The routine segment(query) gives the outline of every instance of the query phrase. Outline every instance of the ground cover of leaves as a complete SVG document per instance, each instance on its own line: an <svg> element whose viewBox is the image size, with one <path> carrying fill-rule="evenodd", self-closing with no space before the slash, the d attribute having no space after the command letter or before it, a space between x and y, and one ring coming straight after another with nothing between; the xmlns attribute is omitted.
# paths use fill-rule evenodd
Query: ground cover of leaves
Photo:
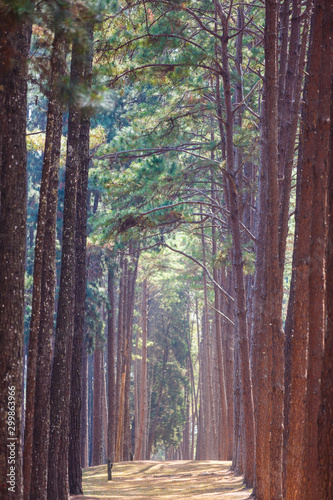
<svg viewBox="0 0 333 500"><path fill-rule="evenodd" d="M205 499L238 500L247 500L251 498L251 490L244 486L242 476L237 476L230 470L231 462L217 461L198 461L187 460L183 461L145 461L123 462L114 464L112 471L112 481L107 481L107 465L86 468L83 473L83 495L70 497L74 500L90 500L105 499L120 500L124 499L141 500L150 499L148 500Z"/></svg>

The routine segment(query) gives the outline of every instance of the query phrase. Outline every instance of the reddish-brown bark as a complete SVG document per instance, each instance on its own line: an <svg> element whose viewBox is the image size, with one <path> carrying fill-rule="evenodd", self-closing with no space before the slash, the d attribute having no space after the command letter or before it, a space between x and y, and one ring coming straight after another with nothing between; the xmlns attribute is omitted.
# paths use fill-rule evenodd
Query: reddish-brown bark
<svg viewBox="0 0 333 500"><path fill-rule="evenodd" d="M0 471L0 495L2 499L15 498L22 498L22 448L20 444L22 436L22 390L24 299L24 282L26 243L27 161L26 138L27 96L27 60L29 52L31 31L31 22L26 16L22 17L13 9L11 3L1 3L0 8L0 133L0 305ZM10 449L7 445L15 443L15 476L14 485L8 483ZM33 1L25 4L33 10ZM14 441L8 441L11 436ZM11 493L10 487L14 488Z"/></svg>
<svg viewBox="0 0 333 500"><path fill-rule="evenodd" d="M222 51L222 63L223 71L222 75L224 86L224 100L226 116L226 128L227 178L228 192L225 196L229 198L230 214L230 225L233 242L233 266L235 294L235 310L237 334L237 342L239 343L240 355L241 394L243 399L245 443L244 450L244 463L245 467L244 474L246 484L252 485L254 477L254 425L253 402L251 375L250 367L248 329L247 321L245 288L244 277L244 268L242 252L240 226L239 202L236 184L236 170L234 161L233 140L233 112L231 98L231 87L228 50L228 19L222 10L218 3L216 3L217 12L220 17L223 28Z"/></svg>
<svg viewBox="0 0 333 500"><path fill-rule="evenodd" d="M276 0L266 1L265 42L265 76L266 94L265 111L267 116L266 129L265 133L267 142L268 200L266 258L267 302L270 316L265 328L271 343L272 352L269 352L268 368L271 372L271 399L266 402L271 407L270 440L270 492L266 492L267 498L282 499L282 466L284 375L284 338L282 328L282 298L283 290L279 264L278 239L279 192L278 181L278 77L277 52L278 34L277 30L278 16L278 4Z"/></svg>
<svg viewBox="0 0 333 500"><path fill-rule="evenodd" d="M79 152L80 110L75 100L70 105L67 149L65 191L61 270L57 320L56 324L55 345L51 384L51 418L48 467L48 498L67 498L69 494L68 471L69 422L71 367L74 329L75 285L75 242L77 179ZM83 68L80 45L77 40L73 45L72 54L71 77L71 84L76 85L81 81Z"/></svg>
<svg viewBox="0 0 333 500"><path fill-rule="evenodd" d="M144 279L142 286L142 358L140 374L140 383L139 418L137 439L135 445L134 460L140 460L145 458L142 455L144 427L146 424L148 405L147 396L147 340L148 326L147 322L148 318L148 300L147 279Z"/></svg>
<svg viewBox="0 0 333 500"><path fill-rule="evenodd" d="M327 180L329 157L331 87L333 59L333 4L324 0L316 0L314 8L314 29L318 28L318 47L317 43L317 37L314 33L312 49L308 57L319 58L321 62L319 70L319 96L316 120L315 139L315 149L313 161L311 168L313 188L311 234L309 272L309 333L308 354L305 435L304 500L312 500L318 493L319 488L318 447L318 416L320 401L320 384L324 338L326 322L325 302L326 286L326 272L325 265L327 234ZM313 76L310 71L310 78Z"/></svg>
<svg viewBox="0 0 333 500"><path fill-rule="evenodd" d="M64 61L66 52L62 31L57 30L54 37L51 60L50 95L48 109L47 125L40 196L35 252L32 312L29 341L29 354L27 388L27 413L25 433L24 472L24 498L34 497L45 498L47 485L47 470L48 442L50 418L50 406L49 393L52 352L53 321L55 302L56 270L56 218L57 208L59 167L62 127L62 116L63 112L60 94L60 79L63 75L65 67ZM32 412L30 406L33 401L34 407Z"/></svg>
<svg viewBox="0 0 333 500"><path fill-rule="evenodd" d="M90 158L89 149L90 117L86 110L82 110L81 116L79 141L80 145L78 175L76 221L75 246L75 308L74 329L71 382L70 423L69 468L69 485L71 494L82 494L81 435L81 403L82 391L81 387L82 371L82 360L85 326L86 281L87 283L86 260L87 215L88 174ZM87 27L87 37L84 60L84 79L87 86L91 86L93 50L93 27L90 23Z"/></svg>
<svg viewBox="0 0 333 500"><path fill-rule="evenodd" d="M318 426L318 447L319 469L319 481L318 490L320 497L324 500L328 500L333 497L333 428L332 424L333 420L333 386L332 382L333 378L333 280L328 278L326 293L326 316L327 320L321 380L321 402L319 411ZM333 197L329 196L328 219L328 234L327 257L327 276L333 276ZM329 175L328 188L328 193L333 193L333 82L332 80L330 127Z"/></svg>
<svg viewBox="0 0 333 500"><path fill-rule="evenodd" d="M223 347L222 332L222 328L229 328L224 324L222 325L221 317L218 312L222 310L222 299L220 290L214 285L215 310L215 337L218 372L218 387L221 409L221 414L220 412L221 420L218 432L218 438L220 442L220 453L218 458L221 460L226 460L227 458L229 446L229 424L228 420L229 416L228 409L228 404L226 391L225 370L225 362L226 358ZM213 256L216 255L216 241L215 228L213 225ZM214 281L219 282L218 269L214 268Z"/></svg>
<svg viewBox="0 0 333 500"><path fill-rule="evenodd" d="M102 461L103 442L102 415L102 375L102 355L101 346L97 343L94 353L94 363L93 386L93 399L92 432L92 465L100 465Z"/></svg>
<svg viewBox="0 0 333 500"><path fill-rule="evenodd" d="M309 76L305 92L305 103L302 118L301 143L298 173L300 184L299 205L296 212L296 227L294 264L295 268L295 293L293 311L293 335L291 343L291 393L288 438L288 445L286 459L285 498L306 498L306 487L305 456L308 452L305 446L306 424L306 404L307 382L306 378L308 369L307 354L312 357L314 353L309 351L308 337L309 333L310 307L311 309L309 290L310 279L309 258L311 251L311 213L313 208L314 186L313 168L316 149L316 128L318 105L319 74L321 57L321 46L322 12L319 7L313 18L310 41L308 71ZM311 478L315 479L317 463L312 461L312 467ZM320 221L320 215L316 213L316 223Z"/></svg>
<svg viewBox="0 0 333 500"><path fill-rule="evenodd" d="M59 108L55 111L52 143L51 164L49 184L49 190L47 198L47 212L44 239L42 275L40 319L38 341L38 348L36 368L36 386L34 420L33 448L30 498L46 498L47 488L47 478L48 470L46 466L48 459L49 429L50 423L50 391L54 317L56 282L56 231L60 150L61 144L62 120L62 110L58 102ZM65 54L62 46L63 58Z"/></svg>
<svg viewBox="0 0 333 500"><path fill-rule="evenodd" d="M88 356L87 349L86 345L83 346L82 363L82 393L81 397L82 401L81 410L81 462L82 468L88 467Z"/></svg>
<svg viewBox="0 0 333 500"><path fill-rule="evenodd" d="M108 422L107 457L114 463L115 443L115 433L116 429L115 424L116 400L115 389L115 367L116 345L116 315L115 292L115 276L114 278L115 271L113 267L110 267L108 271L108 296L109 300L108 321Z"/></svg>
<svg viewBox="0 0 333 500"><path fill-rule="evenodd" d="M129 266L127 284L127 304L125 310L125 324L126 344L128 348L125 352L126 373L125 396L124 428L123 431L124 436L123 449L123 460L130 460L133 453L131 439L131 427L129 403L130 391L130 380L132 357L132 346L133 324L133 320L135 300L135 287L137 274L139 253L136 253L133 258Z"/></svg>

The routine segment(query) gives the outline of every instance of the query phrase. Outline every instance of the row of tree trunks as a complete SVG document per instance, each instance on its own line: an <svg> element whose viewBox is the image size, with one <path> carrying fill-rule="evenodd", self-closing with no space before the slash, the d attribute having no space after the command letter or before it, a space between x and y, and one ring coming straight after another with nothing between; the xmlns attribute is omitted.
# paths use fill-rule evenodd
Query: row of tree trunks
<svg viewBox="0 0 333 500"><path fill-rule="evenodd" d="M255 491L258 498L282 498L283 463L286 463L283 454L283 444L287 440L288 429L285 430L283 442L283 423L288 421L288 396L283 394L284 382L284 353L284 340L281 321L282 315L283 277L288 226L291 179L303 73L308 29L309 9L300 17L300 1L294 0L290 12L288 0L285 0L281 12L280 66L278 63L278 21L279 7L275 1L266 3L265 40L265 68L264 99L262 109L262 139L258 202L256 272L253 301L252 344L252 368L255 384L254 388L256 419L256 478ZM304 19L302 38L300 43L301 26ZM271 437L269 449L267 436L269 432ZM291 363L287 363L287 379L289 380L288 370ZM287 405L284 413L285 400ZM291 13L291 28L289 26Z"/></svg>
<svg viewBox="0 0 333 500"><path fill-rule="evenodd" d="M156 427L160 416L159 409L160 411L160 406L163 394L163 381L166 365L168 359L168 355L169 353L168 348L165 348L164 354L163 357L163 364L161 382L159 392L154 420L152 422L150 428L148 444L147 455L147 459L150 460L151 453L155 435Z"/></svg>
<svg viewBox="0 0 333 500"><path fill-rule="evenodd" d="M115 257L111 255L108 273L108 292L109 302L107 336L108 340L108 363L107 406L108 422L103 434L106 441L105 447L107 451L107 456L113 461L129 460L133 452L131 444L129 401L132 338L133 320L135 297L135 290L138 262L138 254L136 253L131 261L121 253L119 264L120 275L119 282L118 319L116 319L117 312L116 293L116 272ZM101 457L97 460L101 462Z"/></svg>
<svg viewBox="0 0 333 500"><path fill-rule="evenodd" d="M65 188L62 248L61 270L58 309L55 337L54 356L51 383L51 413L47 494L49 498L67 499L69 495L68 468L68 459L70 416L69 408L70 404L72 353L74 330L75 294L75 238L77 203L77 180L79 168L79 145L81 113L78 103L75 101L70 103L67 148ZM74 87L82 81L83 73L83 61L80 44L77 39L73 44L71 70L71 83Z"/></svg>
<svg viewBox="0 0 333 500"><path fill-rule="evenodd" d="M24 440L24 498L30 499L30 488L37 497L45 488L45 473L47 478L47 469L44 464L48 451L49 413L49 385L52 351L52 341L56 278L55 271L56 217L58 193L58 178L61 142L63 105L61 101L60 88L60 80L64 75L66 51L64 39L64 34L56 24L51 57L50 94L48 108L46 133L37 227L35 247L32 310L30 327L26 401L26 414ZM35 461L33 485L31 489L31 473L33 456ZM36 442L34 438L34 427L36 431ZM40 482L39 476L44 477ZM36 391L39 396L35 398Z"/></svg>
<svg viewBox="0 0 333 500"><path fill-rule="evenodd" d="M292 327L294 320L293 316L294 306L295 280L295 251L294 254L292 272L292 276L291 280L287 314L285 325L285 386L284 409L284 448L283 467L284 471L283 480L285 489L285 483L287 464L287 444L289 433L289 425L291 398L291 369L292 365L291 358L291 345L293 332ZM295 92L294 105L300 100L303 78L303 72L306 59L305 55L308 36L308 31L311 8L308 3L308 14L305 21L302 35L300 55L299 56L299 71L297 77L297 84ZM280 228L279 238L280 266L282 273L282 267L283 257L282 244L284 244L283 233ZM298 213L299 207L300 183L300 179L298 178L296 193L296 213ZM292 134L294 134L294 127L297 128L298 118L293 115L292 128ZM289 174L293 160L293 155L288 160L290 163L290 167L284 166L288 169L285 175L285 180ZM279 228L282 224L281 219L283 217L284 203L283 198L281 202L280 221ZM302 362L304 367L305 358L302 358L301 363L298 365L302 371ZM302 145L300 143L299 157ZM295 247L297 244L297 239L295 239ZM284 189L288 189L287 185ZM301 105L298 102L298 107Z"/></svg>
<svg viewBox="0 0 333 500"><path fill-rule="evenodd" d="M250 367L249 344L247 319L244 274L244 265L242 253L240 225L239 198L236 183L236 176L237 170L235 165L233 139L234 119L231 97L231 87L228 48L229 19L221 7L217 0L214 7L221 21L223 32L221 47L224 91L224 101L226 116L226 149L227 179L225 197L228 201L228 205L230 212L230 227L232 235L233 247L232 251L235 298L235 320L236 342L239 347L239 361L241 385L241 394L243 407L245 439L244 454L244 474L246 484L252 485L254 477L254 422L252 384Z"/></svg>
<svg viewBox="0 0 333 500"><path fill-rule="evenodd" d="M32 498L42 498L46 495L48 471L46 465L48 458L48 450L50 419L50 387L53 339L53 327L55 304L56 278L56 234L57 212L59 170L62 124L62 105L60 101L58 79L63 70L66 52L63 37L56 32L55 41L58 45L54 46L56 61L56 79L52 84L58 86L55 100L51 105L51 125L50 137L46 138L51 142L45 144L45 150L52 149L47 153L51 156L45 160L50 161L49 184L47 198L46 224L44 234L42 270L40 316L37 353L34 421L33 444L33 452L32 461L34 465L32 470L30 496Z"/></svg>
<svg viewBox="0 0 333 500"><path fill-rule="evenodd" d="M89 120L83 115L82 128L80 106L75 97L70 106L65 197L62 269L55 349L55 360L53 364L51 396L50 396L53 324L55 304L56 270L56 234L58 182L63 106L61 98L62 79L65 71L66 44L61 12L54 23L55 33L52 48L49 98L45 150L43 165L35 256L32 317L31 321L27 401L27 421L25 437L24 498L68 498L68 469L69 401L71 378L71 359L74 307L74 273L75 250L78 256L77 276L82 270L78 296L81 292L81 344L82 348L85 293L85 258L87 181L89 158ZM76 89L82 79L84 65L86 69L87 82L89 69L83 57L87 50L82 50L82 40L73 43L71 86ZM78 413L75 424L77 432L75 443L77 455L70 468L71 472L76 473L76 481L81 482L80 452L80 403L81 391L79 386L78 393ZM74 385L80 379L82 361L79 357L77 372L73 377ZM77 220L76 188L79 171L80 177ZM80 238L76 250L74 241L76 228ZM93 38L91 28L90 43Z"/></svg>
<svg viewBox="0 0 333 500"><path fill-rule="evenodd" d="M296 212L296 227L294 257L294 293L291 297L292 303L293 334L291 342L291 377L289 427L286 456L285 498L313 498L319 490L318 429L317 423L320 401L320 383L325 324L325 267L327 212L327 177L329 160L330 108L330 93L332 74L332 7L330 2L315 1L311 30L307 74L302 122L298 167L298 192Z"/></svg>

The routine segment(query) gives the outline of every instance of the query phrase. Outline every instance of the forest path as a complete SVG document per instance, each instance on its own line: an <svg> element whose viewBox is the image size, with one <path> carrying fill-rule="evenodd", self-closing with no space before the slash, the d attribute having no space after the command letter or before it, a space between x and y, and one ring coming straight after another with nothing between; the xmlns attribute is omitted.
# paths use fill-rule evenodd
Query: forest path
<svg viewBox="0 0 333 500"><path fill-rule="evenodd" d="M230 471L231 462L223 461L200 461L184 460L182 461L149 461L121 462L114 465L112 471L112 481L107 481L107 465L92 467L84 470L83 477L83 487L84 495L70 497L74 500L86 500L109 499L115 500L128 499L139 500L152 499L156 500L161 499L170 500L195 498L200 499L211 498L225 500L249 500L252 491L246 488L242 482L243 478Z"/></svg>

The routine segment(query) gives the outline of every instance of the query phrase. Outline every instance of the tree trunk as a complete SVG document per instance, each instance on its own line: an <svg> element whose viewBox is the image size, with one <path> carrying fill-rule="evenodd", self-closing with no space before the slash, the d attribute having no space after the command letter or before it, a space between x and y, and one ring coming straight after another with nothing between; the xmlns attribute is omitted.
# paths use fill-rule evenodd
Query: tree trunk
<svg viewBox="0 0 333 500"><path fill-rule="evenodd" d="M59 81L65 62L65 45L60 34L56 32L53 49L54 79L52 89L54 93L50 100L49 111L50 120L49 131L45 146L46 152L46 168L48 176L48 184L46 217L44 231L41 282L41 298L39 318L38 350L36 359L35 402L33 434L33 448L30 496L25 498L35 498L46 499L47 493L48 469L46 465L48 461L48 456L50 421L50 391L54 317L56 282L56 234L59 170L62 126L62 106L59 93Z"/></svg>
<svg viewBox="0 0 333 500"><path fill-rule="evenodd" d="M81 462L82 468L88 467L88 403L88 357L87 348L85 344L83 345L82 366L82 390L81 423Z"/></svg>
<svg viewBox="0 0 333 500"><path fill-rule="evenodd" d="M67 149L64 210L61 271L55 341L55 349L52 373L51 388L51 416L48 475L48 499L67 500L69 494L68 471L69 423L71 365L74 328L75 290L75 234L76 218L77 178L79 155L80 111L77 102L70 104ZM73 86L81 81L83 68L79 42L75 41L73 45L72 53L71 82Z"/></svg>
<svg viewBox="0 0 333 500"><path fill-rule="evenodd" d="M102 446L103 442L102 437L103 437L102 426L103 421L102 418L102 379L102 353L98 342L94 352L94 362L93 385L93 415L92 444L92 466L100 465L102 460Z"/></svg>
<svg viewBox="0 0 333 500"><path fill-rule="evenodd" d="M280 99L279 100L279 119L280 123L279 128L278 153L278 171L280 183L280 203L279 226L279 255L281 278L282 279L284 268L288 228L292 172L297 131L299 110L301 98L301 94L306 57L305 57L308 35L308 29L310 13L310 7L308 4L308 12L305 18L301 43L300 38L301 16L300 17L301 5L300 0L293 0L293 6L288 61L288 65L283 85L279 82Z"/></svg>
<svg viewBox="0 0 333 500"><path fill-rule="evenodd" d="M320 498L324 500L328 500L333 497L333 428L332 424L333 418L333 386L332 382L333 378L333 280L328 278L326 294L327 294L326 307L327 322L321 380L321 403L319 411L318 426L318 447L319 469L319 486L318 490ZM333 196L329 197L329 217L327 256L327 276L333 277ZM330 130L329 176L328 193L333 193L333 82L332 80L331 103Z"/></svg>
<svg viewBox="0 0 333 500"><path fill-rule="evenodd" d="M108 295L110 307L108 311L108 422L107 457L114 463L116 425L115 427L116 404L115 381L115 368L116 346L116 311L115 294L114 271L113 267L109 267L108 276Z"/></svg>
<svg viewBox="0 0 333 500"><path fill-rule="evenodd" d="M217 437L219 444L219 460L225 460L227 457L229 446L229 441L228 404L226 390L226 373L225 368L226 356L225 352L226 346L223 342L222 335L222 327L227 327L227 325L222 325L222 323L219 311L222 311L222 301L223 299L220 291L216 285L214 285L215 326L215 338L217 359L218 379L218 386L221 409L221 421L218 430ZM212 219L212 257L215 258L217 254L217 227L216 220ZM218 283L220 280L220 270L214 265L213 274L214 280ZM212 183L211 188L213 200L215 197L215 184Z"/></svg>
<svg viewBox="0 0 333 500"><path fill-rule="evenodd" d="M6 5L2 3L0 7L0 126L1 130L0 147L0 323L0 476L0 498L22 498L22 448L21 444L22 422L22 385L24 308L24 284L26 237L27 165L26 138L27 96L27 60L29 52L31 31L31 22L11 9L10 3ZM11 453L15 453L14 468L13 484L6 482L10 479L9 459L13 457ZM33 10L33 1L26 3Z"/></svg>
<svg viewBox="0 0 333 500"><path fill-rule="evenodd" d="M322 360L326 321L325 303L326 295L326 271L325 266L327 231L327 180L329 157L331 86L332 78L333 52L333 4L324 0L316 0L314 11L314 26L318 26L318 35L314 34L312 50L308 56L321 58L321 63L319 76L318 105L316 120L315 139L316 150L314 156L314 162L311 166L313 178L313 189L311 235L309 271L309 334L306 407L305 433L304 500L312 500L319 492L318 433L318 415L320 403L320 382L322 367Z"/></svg>
<svg viewBox="0 0 333 500"><path fill-rule="evenodd" d="M125 278L127 266L127 262L121 254L120 261L120 267L119 296L118 312L117 335L117 355L116 378L116 396L115 419L115 447L120 446L121 436L118 436L118 430L123 427L119 427L120 410L121 406L120 401L122 389L122 375L123 369L124 347L124 319L125 297L125 285L126 281ZM115 461L120 461L119 453L115 448Z"/></svg>
<svg viewBox="0 0 333 500"><path fill-rule="evenodd" d="M123 449L123 460L129 460L133 454L131 447L131 427L129 403L130 393L130 380L132 357L133 320L135 300L135 288L137 273L139 254L135 254L128 268L127 287L127 305L125 309L125 340L127 348L125 350L126 373L124 419L124 427L123 432L124 436ZM144 444L144 454L146 448Z"/></svg>
<svg viewBox="0 0 333 500"><path fill-rule="evenodd" d="M225 335L226 365L226 386L228 410L228 426L229 424L228 438L229 446L227 459L232 461L233 451L233 444L234 422L233 418L234 414L234 402L233 398L234 384L234 334L234 327L229 323L224 325ZM230 299L226 305L225 314L232 319L233 317L233 305ZM232 273L229 269L227 279L227 289L229 294L232 294Z"/></svg>
<svg viewBox="0 0 333 500"><path fill-rule="evenodd" d="M88 456L88 466L91 466L92 460L92 433L93 421L92 423L93 417L93 354L88 356L88 388L87 386L88 394L88 404L87 402L88 410L88 434L87 438L88 446L87 452Z"/></svg>
<svg viewBox="0 0 333 500"><path fill-rule="evenodd" d="M228 49L228 18L219 7L218 11L223 27L222 52L222 57L224 92L224 99L226 114L227 179L228 192L225 196L229 198L230 208L230 225L232 234L233 246L233 268L235 291L235 314L237 333L237 342L239 343L240 361L241 391L244 408L245 438L244 461L245 465L244 476L247 485L252 485L254 476L254 425L253 402L251 375L250 369L249 346L246 307L246 302L242 252L240 226L239 200L236 185L236 172L234 160L233 135L233 114L231 98L231 88Z"/></svg>
<svg viewBox="0 0 333 500"><path fill-rule="evenodd" d="M162 372L161 381L158 398L153 422L152 422L149 434L148 447L148 455L147 459L149 460L151 455L152 447L154 441L155 433L158 421L160 405L162 400L164 384L164 375L169 352L167 346L164 351L163 358L163 365Z"/></svg>
<svg viewBox="0 0 333 500"><path fill-rule="evenodd" d="M144 428L147 417L147 332L148 324L147 326L148 314L148 302L147 279L144 279L142 286L142 356L140 380L140 405L141 407L139 411L138 434L134 456L134 460L142 460L143 458L142 453Z"/></svg>
<svg viewBox="0 0 333 500"><path fill-rule="evenodd" d="M36 410L40 413L36 420L40 426L40 438L36 433L36 454L37 462L33 472L38 490L37 496L43 497L45 489L45 473L47 478L47 469L44 455L47 455L49 423L49 395L44 392L49 392L50 366L52 350L52 340L55 293L55 247L54 214L57 210L58 175L60 154L62 127L62 106L60 92L60 78L64 75L65 61L65 48L62 34L57 30L54 36L51 59L50 95L48 107L47 123L39 206L35 250L32 307L29 340L29 352L27 377L26 416L24 442L24 462L23 466L24 482L24 499L30 498L31 479L33 456L34 415ZM37 372L43 372L42 377L46 376L46 380L38 378ZM36 391L42 391L40 399L35 398ZM50 280L49 287L47 285L46 274ZM41 320L41 308L45 310ZM52 252L49 258L47 251ZM41 450L46 444L46 450Z"/></svg>
<svg viewBox="0 0 333 500"><path fill-rule="evenodd" d="M86 269L87 210L88 176L90 158L89 149L90 118L88 112L83 109L81 117L79 143L80 147L79 154L76 218L75 241L75 285L74 336L73 341L75 347L72 354L71 390L70 413L69 471L69 486L71 494L82 494L81 443L81 396L82 360L84 336L86 289L87 276ZM91 86L92 63L93 53L93 25L88 25L87 30L88 45L86 48L84 66L84 80Z"/></svg>
<svg viewBox="0 0 333 500"><path fill-rule="evenodd" d="M288 445L286 459L285 488L285 497L292 499L306 496L304 461L306 451L304 442L305 436L306 400L307 384L306 380L309 325L309 281L310 277L309 268L309 257L311 249L311 234L309 230L311 226L311 216L313 201L313 163L315 156L317 138L316 133L316 122L318 106L318 98L322 20L320 10L313 16L310 41L308 69L309 78L304 94L305 105L302 117L301 144L298 172L300 183L299 205L296 212L295 257L295 294L293 312L294 316L293 333L291 348L291 398L288 435ZM316 464L312 464L315 473Z"/></svg>
<svg viewBox="0 0 333 500"><path fill-rule="evenodd" d="M261 133L261 142L259 185L256 212L259 214L256 221L256 250L255 273L252 303L251 359L252 376L254 382L253 386L256 435L256 470L254 490L259 499L269 492L269 441L267 437L269 430L269 423L268 404L270 385L270 373L268 369L268 349L269 343L264 326L268 324L268 311L265 302L265 297L267 296L265 276L266 264L265 242L267 230L267 211L268 173L266 168L267 162L267 150L264 139L265 134ZM263 99L261 118L262 132L266 127L265 101Z"/></svg>
<svg viewBox="0 0 333 500"><path fill-rule="evenodd" d="M278 0L266 1L265 44L265 75L266 95L265 110L267 118L266 126L268 185L268 212L266 249L267 303L270 316L268 323L264 327L270 339L272 351L269 355L268 368L271 372L271 380L272 386L271 399L267 403L271 409L270 448L270 493L267 492L269 498L282 499L282 461L283 439L284 369L284 337L282 329L282 310L283 284L279 264L278 229L279 204L278 169L278 77L277 50L278 35L277 31L278 21Z"/></svg>
<svg viewBox="0 0 333 500"><path fill-rule="evenodd" d="M253 329L252 333L253 347L253 378L256 382L254 391L256 410L256 474L255 493L259 499L282 498L282 473L284 378L284 340L281 315L283 290L279 264L278 239L279 194L278 181L278 83L277 42L278 2L274 0L266 2L265 21L265 74L264 101L262 113L262 141L259 204L260 208L257 226L257 245L255 290L253 306Z"/></svg>
<svg viewBox="0 0 333 500"><path fill-rule="evenodd" d="M103 436L103 448L102 463L105 463L107 456L107 446L108 424L108 417L107 396L106 381L105 358L105 348L102 353L101 374L102 375L101 380L102 383L101 392L102 424Z"/></svg>

